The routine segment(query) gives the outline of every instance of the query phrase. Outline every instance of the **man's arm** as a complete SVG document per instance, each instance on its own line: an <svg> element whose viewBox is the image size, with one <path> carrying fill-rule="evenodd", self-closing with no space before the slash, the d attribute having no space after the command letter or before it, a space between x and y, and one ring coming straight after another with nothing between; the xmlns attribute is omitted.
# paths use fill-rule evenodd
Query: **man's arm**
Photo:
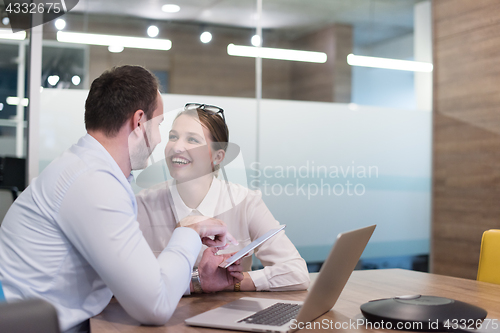
<svg viewBox="0 0 500 333"><path fill-rule="evenodd" d="M79 177L68 190L61 206L58 222L68 239L87 261L111 290L119 302L130 315L142 323L155 325L164 324L171 316L189 283L192 269L201 248L200 236L191 228L179 228L175 230L167 247L156 260L141 232L135 219L132 199L123 185L107 172L94 172Z"/></svg>
<svg viewBox="0 0 500 333"><path fill-rule="evenodd" d="M231 243L238 246L238 241L228 232L225 223L221 220L204 216L188 216L181 220L177 225L177 227L189 227L196 231L199 235L204 245L211 247L217 247L220 249L224 249Z"/></svg>

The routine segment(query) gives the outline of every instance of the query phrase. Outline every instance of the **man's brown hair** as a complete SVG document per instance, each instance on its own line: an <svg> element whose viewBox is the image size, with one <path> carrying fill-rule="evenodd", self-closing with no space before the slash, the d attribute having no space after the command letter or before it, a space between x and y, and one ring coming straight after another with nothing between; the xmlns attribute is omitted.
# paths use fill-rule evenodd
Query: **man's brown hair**
<svg viewBox="0 0 500 333"><path fill-rule="evenodd" d="M87 130L99 130L104 132L104 134L111 137L117 134L120 129L131 116L138 110L143 110L148 120L151 119L157 104L157 95L159 87L159 81L151 72L140 66L136 66L124 65L126 66L115 67L105 72L99 77L93 81L85 105L85 125Z"/></svg>

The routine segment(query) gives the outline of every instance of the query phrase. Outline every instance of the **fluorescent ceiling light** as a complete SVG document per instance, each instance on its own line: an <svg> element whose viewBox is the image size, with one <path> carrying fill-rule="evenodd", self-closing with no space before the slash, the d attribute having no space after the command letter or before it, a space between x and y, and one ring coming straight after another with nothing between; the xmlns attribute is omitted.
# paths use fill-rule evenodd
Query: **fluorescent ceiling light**
<svg viewBox="0 0 500 333"><path fill-rule="evenodd" d="M272 59L296 61L320 63L325 63L327 59L326 53L320 52L304 51L284 49L258 47L244 46L229 44L227 48L228 54L232 56L255 57L259 57L268 59Z"/></svg>
<svg viewBox="0 0 500 333"><path fill-rule="evenodd" d="M20 40L24 40L26 37L26 32L24 31L13 33L11 29L0 29L0 39Z"/></svg>
<svg viewBox="0 0 500 333"><path fill-rule="evenodd" d="M256 47L259 46L261 46L261 39L259 35L253 35L251 39L251 44Z"/></svg>
<svg viewBox="0 0 500 333"><path fill-rule="evenodd" d="M151 25L147 30L147 32L148 36L153 38L157 36L158 36L159 32L159 28L157 26Z"/></svg>
<svg viewBox="0 0 500 333"><path fill-rule="evenodd" d="M121 53L124 49L124 47L123 46L111 45L109 46L108 47L108 51L112 53Z"/></svg>
<svg viewBox="0 0 500 333"><path fill-rule="evenodd" d="M81 80L81 79L78 75L74 75L71 80L72 80L72 83L76 86L78 86L80 84Z"/></svg>
<svg viewBox="0 0 500 333"><path fill-rule="evenodd" d="M19 103L19 98L17 97L13 97L11 96L6 98L6 101L8 105L18 105ZM22 103L23 106L28 106L29 102L28 98L23 98Z"/></svg>
<svg viewBox="0 0 500 333"><path fill-rule="evenodd" d="M175 13L180 11L180 6L173 4L167 4L162 6L162 11L170 13Z"/></svg>
<svg viewBox="0 0 500 333"><path fill-rule="evenodd" d="M95 45L110 46L119 46L131 48L162 50L169 50L172 45L171 41L167 39L160 39L144 38L120 36L108 35L94 34L80 33L57 31L57 40L60 42Z"/></svg>
<svg viewBox="0 0 500 333"><path fill-rule="evenodd" d="M209 43L212 39L212 34L210 32L207 31L203 32L200 36L200 41L203 43Z"/></svg>
<svg viewBox="0 0 500 333"><path fill-rule="evenodd" d="M52 75L48 77L47 80L50 85L53 86L57 85L58 81L59 83L60 77L57 75Z"/></svg>
<svg viewBox="0 0 500 333"><path fill-rule="evenodd" d="M57 19L54 23L55 26L57 30L63 30L66 26L66 21L62 19Z"/></svg>
<svg viewBox="0 0 500 333"><path fill-rule="evenodd" d="M432 72L434 66L430 63L394 59L363 56L349 54L347 57L347 63L352 66L357 66L389 69L410 71L419 72Z"/></svg>

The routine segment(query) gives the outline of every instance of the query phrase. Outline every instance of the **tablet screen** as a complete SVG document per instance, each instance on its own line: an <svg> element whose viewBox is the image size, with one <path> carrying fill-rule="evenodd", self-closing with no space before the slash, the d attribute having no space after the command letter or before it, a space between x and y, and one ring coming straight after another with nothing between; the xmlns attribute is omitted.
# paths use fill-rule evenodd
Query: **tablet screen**
<svg viewBox="0 0 500 333"><path fill-rule="evenodd" d="M249 244L229 258L220 264L219 267L226 268L232 264L239 259L243 257L249 252L261 244L275 235L286 227L286 225L283 225L278 228L270 230L266 233Z"/></svg>

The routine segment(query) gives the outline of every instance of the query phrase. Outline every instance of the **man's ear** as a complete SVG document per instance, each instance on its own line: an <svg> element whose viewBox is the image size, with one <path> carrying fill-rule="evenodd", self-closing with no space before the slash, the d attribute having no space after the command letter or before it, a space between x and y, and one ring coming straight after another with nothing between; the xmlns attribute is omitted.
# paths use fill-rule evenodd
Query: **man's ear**
<svg viewBox="0 0 500 333"><path fill-rule="evenodd" d="M145 114L143 110L137 110L134 114L132 118L132 130L134 130L141 126L139 125L144 122L145 122Z"/></svg>

